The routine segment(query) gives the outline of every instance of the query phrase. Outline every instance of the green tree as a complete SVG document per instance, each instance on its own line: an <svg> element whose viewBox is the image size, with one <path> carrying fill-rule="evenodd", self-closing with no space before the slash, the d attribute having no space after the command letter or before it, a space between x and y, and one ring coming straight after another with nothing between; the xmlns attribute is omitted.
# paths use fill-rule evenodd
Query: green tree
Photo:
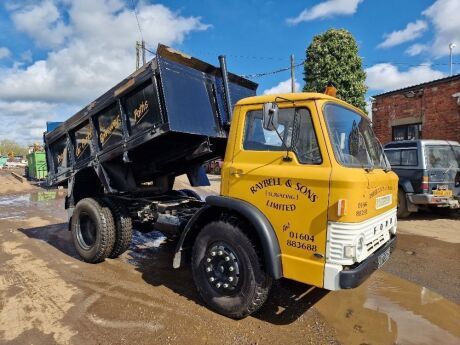
<svg viewBox="0 0 460 345"><path fill-rule="evenodd" d="M366 75L362 66L362 60L358 53L358 46L352 34L346 30L342 29L330 29L324 33L315 36L306 51L306 61L304 67L304 80L305 82L304 91L311 92L323 92L329 81L333 82L337 89L337 97L365 111L366 102L364 97L367 90L365 83Z"/></svg>
<svg viewBox="0 0 460 345"><path fill-rule="evenodd" d="M0 141L0 155L7 155L11 152L12 152L16 155L26 155L28 152L28 148L20 145L16 142L12 140L4 139Z"/></svg>

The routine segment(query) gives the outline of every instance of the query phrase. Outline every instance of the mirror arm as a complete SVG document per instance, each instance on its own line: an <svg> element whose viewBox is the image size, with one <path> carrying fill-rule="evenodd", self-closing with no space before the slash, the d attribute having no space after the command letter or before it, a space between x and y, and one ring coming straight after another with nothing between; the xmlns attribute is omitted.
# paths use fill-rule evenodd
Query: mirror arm
<svg viewBox="0 0 460 345"><path fill-rule="evenodd" d="M289 155L289 153L291 150L291 148L287 146L286 142L284 140L281 136L277 129L277 128L274 127L274 129L278 136L281 141L286 148L286 155L282 157L284 158L282 159L284 162L288 162L292 161L292 159ZM272 124L273 126L273 123Z"/></svg>

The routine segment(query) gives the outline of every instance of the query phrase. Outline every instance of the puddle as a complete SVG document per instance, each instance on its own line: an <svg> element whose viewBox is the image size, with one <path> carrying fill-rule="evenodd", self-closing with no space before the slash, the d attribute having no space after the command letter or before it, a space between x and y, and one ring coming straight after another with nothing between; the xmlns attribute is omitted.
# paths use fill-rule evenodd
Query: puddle
<svg viewBox="0 0 460 345"><path fill-rule="evenodd" d="M437 293L384 272L378 271L365 283L357 289L339 291L330 293L314 306L337 331L339 340L345 344L415 344L419 345L430 344L456 345L460 344L460 329L459 325L460 313L460 306L444 298Z"/></svg>
<svg viewBox="0 0 460 345"><path fill-rule="evenodd" d="M150 258L159 250L162 244L166 241L166 237L162 233L158 231L154 231L147 233L143 233L138 231L134 231L132 241L130 248L129 254L131 258L128 259L128 262L133 265L138 266L142 265L142 260Z"/></svg>
<svg viewBox="0 0 460 345"><path fill-rule="evenodd" d="M53 191L40 191L32 193L17 195L12 195L0 196L0 220L15 219L27 219L33 216L39 215L40 216L51 216L62 217L63 213L65 215L64 205L62 200L66 194L66 191L62 190L55 190Z"/></svg>

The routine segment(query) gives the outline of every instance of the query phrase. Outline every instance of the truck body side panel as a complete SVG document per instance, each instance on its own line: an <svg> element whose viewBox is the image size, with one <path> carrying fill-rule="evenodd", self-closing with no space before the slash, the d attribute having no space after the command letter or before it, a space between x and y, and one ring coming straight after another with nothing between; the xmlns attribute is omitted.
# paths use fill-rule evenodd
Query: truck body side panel
<svg viewBox="0 0 460 345"><path fill-rule="evenodd" d="M49 183L55 185L64 183L73 174L84 168L91 167L99 171L98 165L102 165L107 174L111 189L118 191L132 191L133 185L124 183L119 172L135 181L135 189L141 185L166 176L170 178L186 173L195 181L200 181L198 167L208 160L224 157L230 116L227 112L226 99L223 91L222 76L220 69L201 61L160 45L155 58L45 136L46 149L49 163ZM232 106L241 98L254 95L258 84L229 73L229 84Z"/></svg>

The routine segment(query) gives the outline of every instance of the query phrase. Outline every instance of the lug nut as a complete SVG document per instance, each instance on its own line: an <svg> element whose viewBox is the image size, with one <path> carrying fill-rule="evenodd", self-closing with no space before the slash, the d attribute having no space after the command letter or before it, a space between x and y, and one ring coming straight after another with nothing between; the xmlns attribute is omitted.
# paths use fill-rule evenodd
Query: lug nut
<svg viewBox="0 0 460 345"><path fill-rule="evenodd" d="M208 263L212 261L211 258L207 258L206 260Z"/></svg>
<svg viewBox="0 0 460 345"><path fill-rule="evenodd" d="M210 277L209 281L210 279L210 282L214 282L215 280L215 278L214 277Z"/></svg>
<svg viewBox="0 0 460 345"><path fill-rule="evenodd" d="M220 288L221 284L219 281L216 285L217 288Z"/></svg>
<svg viewBox="0 0 460 345"><path fill-rule="evenodd" d="M229 269L229 271L234 271L234 267L232 266L230 266Z"/></svg>
<svg viewBox="0 0 460 345"><path fill-rule="evenodd" d="M221 256L223 255L223 251L219 250L221 251L218 251L218 255Z"/></svg>
<svg viewBox="0 0 460 345"><path fill-rule="evenodd" d="M225 258L225 261L229 261L230 259L229 255L228 257L227 255Z"/></svg>
<svg viewBox="0 0 460 345"><path fill-rule="evenodd" d="M213 250L211 253L211 256L215 256L216 254L215 250L214 252Z"/></svg>
<svg viewBox="0 0 460 345"><path fill-rule="evenodd" d="M223 286L224 288L228 288L230 286L226 283L224 283Z"/></svg>
<svg viewBox="0 0 460 345"><path fill-rule="evenodd" d="M211 267L207 267L206 270L207 272L211 272L212 270L212 268Z"/></svg>
<svg viewBox="0 0 460 345"><path fill-rule="evenodd" d="M230 282L231 282L235 279L233 277L229 277L228 280Z"/></svg>

